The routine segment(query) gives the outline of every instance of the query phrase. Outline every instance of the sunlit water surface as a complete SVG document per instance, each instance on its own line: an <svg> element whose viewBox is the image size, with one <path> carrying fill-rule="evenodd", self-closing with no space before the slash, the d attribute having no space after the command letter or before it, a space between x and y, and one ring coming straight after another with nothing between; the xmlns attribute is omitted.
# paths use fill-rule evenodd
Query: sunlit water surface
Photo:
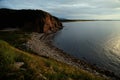
<svg viewBox="0 0 120 80"><path fill-rule="evenodd" d="M84 22L67 22L63 23L64 27L62 30L57 33L53 41L53 44L57 47L74 56L75 57L80 58L78 59L83 59L87 61L92 64L96 64L98 66L103 68L108 69L114 72L115 74L120 75L120 21L88 21Z"/></svg>

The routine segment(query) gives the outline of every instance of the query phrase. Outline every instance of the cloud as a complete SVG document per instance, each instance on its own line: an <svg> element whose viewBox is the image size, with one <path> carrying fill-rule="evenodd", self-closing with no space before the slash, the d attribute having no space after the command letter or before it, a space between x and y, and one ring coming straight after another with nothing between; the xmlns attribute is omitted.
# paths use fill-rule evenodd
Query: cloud
<svg viewBox="0 0 120 80"><path fill-rule="evenodd" d="M112 19L120 19L120 15L119 17L120 11L120 0L73 0L75 1L71 0L0 0L0 6L1 8L4 7L15 9L42 9L49 12L54 15L62 18L74 18L91 19L95 18L93 19L99 19L104 18L109 19L107 18Z"/></svg>

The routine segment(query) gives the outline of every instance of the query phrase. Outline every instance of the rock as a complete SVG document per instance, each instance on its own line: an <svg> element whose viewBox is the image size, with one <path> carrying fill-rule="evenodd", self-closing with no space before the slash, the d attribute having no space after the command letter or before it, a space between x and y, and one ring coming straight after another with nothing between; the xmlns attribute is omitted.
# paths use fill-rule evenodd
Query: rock
<svg viewBox="0 0 120 80"><path fill-rule="evenodd" d="M25 64L23 63L25 62L16 62L15 64L14 62L14 66L17 70L18 69Z"/></svg>
<svg viewBox="0 0 120 80"><path fill-rule="evenodd" d="M62 28L62 24L57 17L55 17L48 13L44 11L40 10L18 10L4 9L0 9L0 29L9 28L19 28L23 30L28 31L43 33L43 32L46 33L52 33L57 31Z"/></svg>

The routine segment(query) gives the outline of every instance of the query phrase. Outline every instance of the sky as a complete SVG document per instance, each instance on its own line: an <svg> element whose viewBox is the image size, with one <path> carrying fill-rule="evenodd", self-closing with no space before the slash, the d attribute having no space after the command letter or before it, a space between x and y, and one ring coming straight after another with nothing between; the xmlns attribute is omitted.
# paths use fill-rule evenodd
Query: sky
<svg viewBox="0 0 120 80"><path fill-rule="evenodd" d="M120 0L0 0L0 8L4 8L19 9L40 9L48 12L55 16L62 18L73 19L112 19L116 20L119 19L120 21Z"/></svg>

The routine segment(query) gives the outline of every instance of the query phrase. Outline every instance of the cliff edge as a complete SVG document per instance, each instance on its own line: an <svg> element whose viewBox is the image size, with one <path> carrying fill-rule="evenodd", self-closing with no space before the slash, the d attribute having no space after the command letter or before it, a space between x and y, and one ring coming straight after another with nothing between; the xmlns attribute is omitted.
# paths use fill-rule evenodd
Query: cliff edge
<svg viewBox="0 0 120 80"><path fill-rule="evenodd" d="M40 10L18 10L4 9L0 9L0 29L9 28L19 28L23 30L28 31L43 33L52 33L57 31L62 28L62 24L57 17L55 17L48 13L44 11Z"/></svg>

